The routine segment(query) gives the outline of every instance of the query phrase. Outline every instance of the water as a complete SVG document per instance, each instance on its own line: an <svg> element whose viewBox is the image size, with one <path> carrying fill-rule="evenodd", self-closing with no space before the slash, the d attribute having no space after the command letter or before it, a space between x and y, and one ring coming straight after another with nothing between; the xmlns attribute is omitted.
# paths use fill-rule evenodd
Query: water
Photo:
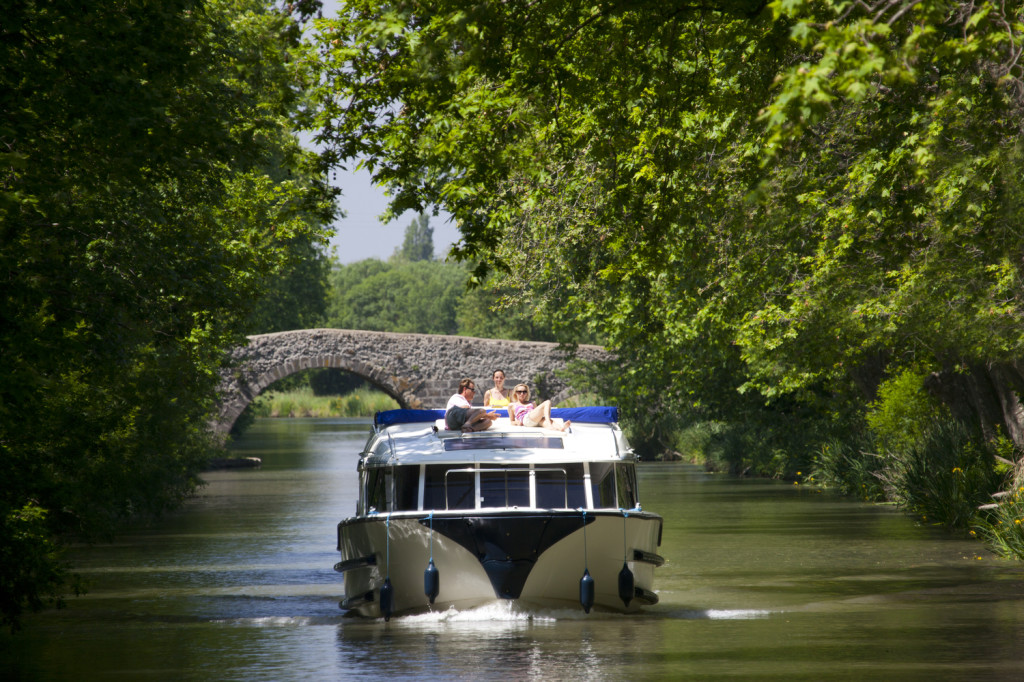
<svg viewBox="0 0 1024 682"><path fill-rule="evenodd" d="M891 509L843 499L802 486L768 481L738 481L677 464L643 464L640 469L642 503L666 518L662 551L668 562L656 573L661 602L640 615L583 614L581 610L523 613L501 603L479 609L395 618L389 623L346 618L338 608L340 577L333 572L336 522L355 510L357 456L368 427L354 420L269 420L259 422L235 448L237 455L263 457L263 468L207 473L208 486L183 511L152 526L133 530L115 544L79 550L75 560L91 586L88 596L71 599L67 609L31 617L22 633L0 636L0 678L14 680L322 680L330 679L503 680L745 679L750 680L1024 680L1024 567L993 558L976 542L950 538Z"/></svg>

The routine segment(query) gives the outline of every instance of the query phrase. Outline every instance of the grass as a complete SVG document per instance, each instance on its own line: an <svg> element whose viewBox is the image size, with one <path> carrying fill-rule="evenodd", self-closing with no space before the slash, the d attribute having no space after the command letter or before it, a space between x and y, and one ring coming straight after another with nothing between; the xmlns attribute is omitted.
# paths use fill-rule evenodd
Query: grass
<svg viewBox="0 0 1024 682"><path fill-rule="evenodd" d="M385 393L370 389L359 389L342 396L316 396L308 386L298 389L280 392L272 391L259 396L252 404L251 409L254 417L280 418L295 417L372 417L376 412L398 408L397 402Z"/></svg>

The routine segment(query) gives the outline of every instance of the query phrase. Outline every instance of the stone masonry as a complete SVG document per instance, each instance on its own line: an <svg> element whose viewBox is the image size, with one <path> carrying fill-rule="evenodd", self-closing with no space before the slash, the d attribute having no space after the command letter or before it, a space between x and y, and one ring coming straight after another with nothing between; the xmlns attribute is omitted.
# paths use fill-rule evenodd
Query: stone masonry
<svg viewBox="0 0 1024 682"><path fill-rule="evenodd" d="M535 393L540 381L546 397L556 405L574 392L555 372L565 367L570 359L555 343L514 341L468 337L329 329L310 329L251 336L248 344L232 353L233 368L225 371L221 387L221 408L213 427L218 433L227 433L248 404L275 381L302 370L317 368L340 368L360 376L390 395L404 408L443 408L462 378L471 377L479 388L474 403L482 405L483 392L492 386L491 376L497 368L505 371L507 388L519 382L528 382ZM583 360L598 361L611 359L611 355L598 346L578 346L575 357Z"/></svg>

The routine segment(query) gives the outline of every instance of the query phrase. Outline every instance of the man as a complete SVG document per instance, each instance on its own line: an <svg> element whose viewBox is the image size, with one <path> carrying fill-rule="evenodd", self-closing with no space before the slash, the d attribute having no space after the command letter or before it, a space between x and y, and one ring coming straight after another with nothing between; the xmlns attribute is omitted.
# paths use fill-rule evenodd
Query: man
<svg viewBox="0 0 1024 682"><path fill-rule="evenodd" d="M470 378L464 378L459 383L458 392L450 398L446 406L445 420L447 429L468 432L487 430L499 416L497 412L488 412L481 408L473 408L471 404L475 391L475 384Z"/></svg>

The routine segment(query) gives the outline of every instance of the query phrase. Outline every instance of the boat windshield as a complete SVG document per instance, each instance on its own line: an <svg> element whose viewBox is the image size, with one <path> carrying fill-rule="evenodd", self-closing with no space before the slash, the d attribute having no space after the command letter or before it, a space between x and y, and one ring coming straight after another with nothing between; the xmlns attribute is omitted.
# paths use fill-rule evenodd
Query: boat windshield
<svg viewBox="0 0 1024 682"><path fill-rule="evenodd" d="M532 508L541 509L614 508L631 509L637 504L635 465L630 462L574 462L537 465L449 464L412 465L373 468L362 471L362 490L360 508L364 514L371 511L462 510L489 508Z"/></svg>

